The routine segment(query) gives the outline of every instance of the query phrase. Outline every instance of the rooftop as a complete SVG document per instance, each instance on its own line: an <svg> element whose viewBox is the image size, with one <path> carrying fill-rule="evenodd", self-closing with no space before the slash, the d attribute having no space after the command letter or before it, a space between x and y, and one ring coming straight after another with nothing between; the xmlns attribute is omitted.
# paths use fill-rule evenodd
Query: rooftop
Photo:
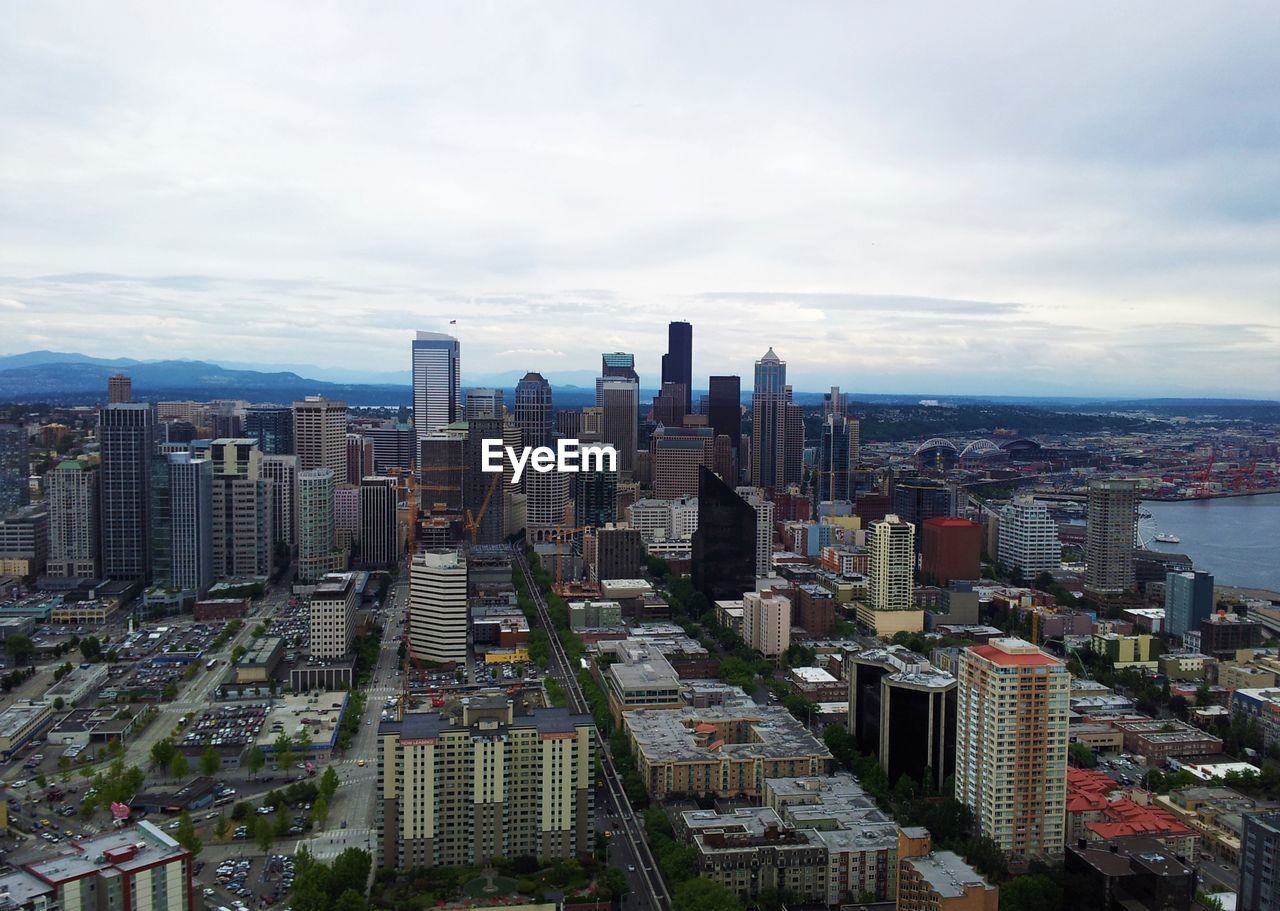
<svg viewBox="0 0 1280 911"><path fill-rule="evenodd" d="M705 762L713 759L745 761L758 758L780 759L799 757L831 758L831 752L787 711L781 707L759 706L748 698L706 708L640 709L627 713L625 723L638 748L650 761ZM733 742L717 741L706 746L698 746L694 728L703 723L736 728L738 735Z"/></svg>
<svg viewBox="0 0 1280 911"><path fill-rule="evenodd" d="M988 890L995 889L984 878L960 857L951 851L933 852L926 856L905 859L905 863L909 864L939 896L946 898L962 897L965 893L966 887L976 887Z"/></svg>
<svg viewBox="0 0 1280 911"><path fill-rule="evenodd" d="M993 663L1005 666L1063 666L1061 661L1041 651L1037 646L1018 638L996 638L983 645L973 646L969 651Z"/></svg>
<svg viewBox="0 0 1280 911"><path fill-rule="evenodd" d="M71 845L75 853L65 853L49 859L26 864L24 868L37 877L55 885L96 872L133 872L189 853L174 840L151 823L143 821L133 826L106 832L89 839L73 841Z"/></svg>

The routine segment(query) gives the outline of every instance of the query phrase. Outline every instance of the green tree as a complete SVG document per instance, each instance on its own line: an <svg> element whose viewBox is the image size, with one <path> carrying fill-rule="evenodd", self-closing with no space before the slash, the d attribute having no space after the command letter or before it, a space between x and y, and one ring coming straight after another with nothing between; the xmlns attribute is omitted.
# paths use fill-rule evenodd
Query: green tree
<svg viewBox="0 0 1280 911"><path fill-rule="evenodd" d="M1000 886L999 904L1002 911L1039 911L1061 907L1062 891L1060 885L1049 877L1042 874L1019 875Z"/></svg>
<svg viewBox="0 0 1280 911"><path fill-rule="evenodd" d="M1097 757L1093 750L1086 744L1077 742L1069 744L1068 751L1068 758L1071 764L1077 767L1088 769L1096 767L1098 763Z"/></svg>
<svg viewBox="0 0 1280 911"><path fill-rule="evenodd" d="M177 750L174 755L169 764L168 771L171 777L176 779L180 779L188 775L190 771L190 766L185 754Z"/></svg>
<svg viewBox="0 0 1280 911"><path fill-rule="evenodd" d="M367 903L363 893L352 889L346 889L338 897L333 906L333 911L366 911Z"/></svg>
<svg viewBox="0 0 1280 911"><path fill-rule="evenodd" d="M28 665L34 658L37 651L31 639L24 635L12 635L5 638L5 646L6 650L12 658L15 666Z"/></svg>
<svg viewBox="0 0 1280 911"><path fill-rule="evenodd" d="M294 745L292 738L286 733L281 733L274 742L274 750L277 769L287 769L292 765L294 757L293 749Z"/></svg>
<svg viewBox="0 0 1280 911"><path fill-rule="evenodd" d="M246 758L247 767L251 776L256 775L265 766L265 753L256 743L249 751Z"/></svg>
<svg viewBox="0 0 1280 911"><path fill-rule="evenodd" d="M162 690L162 698L167 702L171 702L176 701L178 693L178 689L175 683L169 681Z"/></svg>
<svg viewBox="0 0 1280 911"><path fill-rule="evenodd" d="M284 837L289 835L289 830L293 824L289 814L289 810L283 799L277 801L275 812L271 818L273 819L274 834L278 837Z"/></svg>
<svg viewBox="0 0 1280 911"><path fill-rule="evenodd" d="M326 800L331 801L339 786L339 778L333 766L328 766L320 777L319 786L319 792Z"/></svg>
<svg viewBox="0 0 1280 911"><path fill-rule="evenodd" d="M102 659L102 647L100 642L97 637L91 635L81 640L79 647L82 655L87 662L96 662Z"/></svg>
<svg viewBox="0 0 1280 911"><path fill-rule="evenodd" d="M63 697L59 696L55 698L53 705L56 711L60 711L64 708L65 704Z"/></svg>
<svg viewBox="0 0 1280 911"><path fill-rule="evenodd" d="M230 822L225 815L219 815L215 823L214 830L215 836L219 839L225 839L230 829Z"/></svg>
<svg viewBox="0 0 1280 911"><path fill-rule="evenodd" d="M197 833L189 812L183 811L179 819L179 824L175 833L175 840L184 847L191 851L193 855L197 855L201 852L203 844Z"/></svg>
<svg viewBox="0 0 1280 911"><path fill-rule="evenodd" d="M231 814L232 819L238 822L244 822L250 819L252 812L252 807L247 801L240 801L233 806Z"/></svg>
<svg viewBox="0 0 1280 911"><path fill-rule="evenodd" d="M370 852L354 848L347 848L336 857L329 868L329 893L340 895L349 889L364 895L372 863Z"/></svg>
<svg viewBox="0 0 1280 911"><path fill-rule="evenodd" d="M318 828L323 828L329 811L329 804L327 799L322 795L317 797L313 803L311 812L314 825Z"/></svg>
<svg viewBox="0 0 1280 911"><path fill-rule="evenodd" d="M216 774L221 767L221 761L216 750L212 744L207 744L201 755L200 762L200 769L202 774L206 776L212 776Z"/></svg>
<svg viewBox="0 0 1280 911"><path fill-rule="evenodd" d="M681 883L674 891L672 899L672 911L742 911L742 905L734 894L720 884L707 879L694 878Z"/></svg>
<svg viewBox="0 0 1280 911"><path fill-rule="evenodd" d="M273 826L269 818L265 816L255 816L252 834L262 854L269 853L274 837Z"/></svg>
<svg viewBox="0 0 1280 911"><path fill-rule="evenodd" d="M992 839L982 836L977 836L972 838L965 844L963 854L968 863L991 880L1002 882L1008 878L1008 866L1007 859L998 844Z"/></svg>

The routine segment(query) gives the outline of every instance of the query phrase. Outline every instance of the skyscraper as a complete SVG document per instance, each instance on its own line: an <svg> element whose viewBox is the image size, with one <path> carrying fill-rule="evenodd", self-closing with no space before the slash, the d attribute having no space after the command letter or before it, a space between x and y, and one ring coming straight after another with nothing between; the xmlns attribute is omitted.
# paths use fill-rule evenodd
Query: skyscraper
<svg viewBox="0 0 1280 911"><path fill-rule="evenodd" d="M10 424L0 424L0 518L29 503L30 454L28 434L25 426L20 423Z"/></svg>
<svg viewBox="0 0 1280 911"><path fill-rule="evenodd" d="M1019 570L1024 580L1031 583L1040 572L1052 572L1061 568L1061 546L1056 522L1051 517L1045 504L1030 497L1016 497L1000 511L998 537L998 560L1009 570Z"/></svg>
<svg viewBox="0 0 1280 911"><path fill-rule="evenodd" d="M212 509L213 521L213 560L215 577L220 580L271 576L275 537L271 524L273 508L271 483L262 473L262 455L252 438L214 440L210 447L213 475Z"/></svg>
<svg viewBox="0 0 1280 911"><path fill-rule="evenodd" d="M744 592L754 590L756 574L757 513L755 509L709 469L704 467L699 472L698 507L698 527L692 537L692 572L694 587L710 601L741 598Z"/></svg>
<svg viewBox="0 0 1280 911"><path fill-rule="evenodd" d="M669 383L683 386L684 396L684 413L692 413L692 326L689 322L673 321L668 326L668 352L663 355L661 365L661 381L664 386Z"/></svg>
<svg viewBox="0 0 1280 911"><path fill-rule="evenodd" d="M150 573L150 490L154 425L152 408L146 404L114 404L100 410L99 437L101 457L100 479L103 577L118 581L148 581Z"/></svg>
<svg viewBox="0 0 1280 911"><path fill-rule="evenodd" d="M360 563L365 566L377 568L390 566L396 563L400 555L398 527L398 496L395 479L390 477L366 477L361 480L359 488L360 506Z"/></svg>
<svg viewBox="0 0 1280 911"><path fill-rule="evenodd" d="M851 501L853 497L853 472L854 458L853 451L856 444L851 438L849 420L841 414L832 413L826 416L823 423L817 461L815 468L817 498L819 502L830 501Z"/></svg>
<svg viewBox="0 0 1280 911"><path fill-rule="evenodd" d="M565 516L569 498L570 480L574 475L553 470L546 472L526 471L523 480L526 497L526 520L528 528L554 528L565 524Z"/></svg>
<svg viewBox="0 0 1280 911"><path fill-rule="evenodd" d="M292 455L264 455L261 464L262 476L271 482L272 509L271 526L276 541L291 549L297 545L297 515L296 502L298 478L297 457Z"/></svg>
<svg viewBox="0 0 1280 911"><path fill-rule="evenodd" d="M769 577L772 573L772 560L775 507L774 503L766 497L763 490L748 486L738 486L736 492L754 511L756 516L755 562L755 575L760 578Z"/></svg>
<svg viewBox="0 0 1280 911"><path fill-rule="evenodd" d="M701 467L713 468L714 438L710 427L676 427L659 427L650 439L650 463L654 496L661 499L673 499L696 496L699 482L699 471Z"/></svg>
<svg viewBox="0 0 1280 911"><path fill-rule="evenodd" d="M605 378L597 381L597 399L603 409L603 423L600 442L612 444L617 452L619 471L629 477L633 471L637 448L639 391L638 381L621 378Z"/></svg>
<svg viewBox="0 0 1280 911"><path fill-rule="evenodd" d="M509 459L502 458L502 473L490 473L482 471L485 440L493 439L506 441L503 416L500 403L496 415L492 398L486 394L490 390L470 390L466 399L468 437L466 447L466 469L464 473L463 505L478 524L475 541L481 544L500 544L505 540L507 533L505 500L507 483L512 475ZM520 433L512 427L513 435ZM519 446L519 441L515 440L514 445Z"/></svg>
<svg viewBox="0 0 1280 911"><path fill-rule="evenodd" d="M725 435L729 437L735 450L740 444L742 419L740 377L730 375L722 375L709 377L709 391L707 399L707 414L709 423L716 435Z"/></svg>
<svg viewBox="0 0 1280 911"><path fill-rule="evenodd" d="M574 475L574 488L575 520L580 527L601 527L616 521L618 517L617 505L619 476L617 471L600 470L598 471L581 471Z"/></svg>
<svg viewBox="0 0 1280 911"><path fill-rule="evenodd" d="M1214 613L1214 575L1203 571L1167 573L1165 581L1165 597L1164 604L1166 619L1165 631L1171 634L1181 636L1190 631L1199 631L1202 622Z"/></svg>
<svg viewBox="0 0 1280 911"><path fill-rule="evenodd" d="M1243 827L1240 843L1239 894L1236 907L1241 911L1273 911L1280 906L1280 811L1271 810L1264 812L1243 814Z"/></svg>
<svg viewBox="0 0 1280 911"><path fill-rule="evenodd" d="M131 378L124 374L114 374L108 377L108 404L123 404L132 402L132 391Z"/></svg>
<svg viewBox="0 0 1280 911"><path fill-rule="evenodd" d="M653 421L657 424L668 427L679 427L683 425L685 417L689 412L687 402L686 388L682 384L664 382L658 396L654 398L652 408Z"/></svg>
<svg viewBox="0 0 1280 911"><path fill-rule="evenodd" d="M463 510L464 483L467 467L467 437L458 431L440 431L429 434L419 441L420 453L418 457L420 509L432 514L459 513Z"/></svg>
<svg viewBox="0 0 1280 911"><path fill-rule="evenodd" d="M467 656L468 609L467 590L467 566L455 550L433 550L414 555L411 564L407 638L417 660L445 663L464 663Z"/></svg>
<svg viewBox="0 0 1280 911"><path fill-rule="evenodd" d="M445 334L418 331L412 345L413 393L413 417L417 440L459 419L461 415L460 352L458 339Z"/></svg>
<svg viewBox="0 0 1280 911"><path fill-rule="evenodd" d="M847 417L847 396L840 391L839 386L831 386L829 392L823 394L823 417L836 416Z"/></svg>
<svg viewBox="0 0 1280 911"><path fill-rule="evenodd" d="M631 379L639 383L639 379L634 367L634 354L621 352L602 353L602 378L616 378ZM596 404L600 404L598 396ZM597 382L597 391L599 388L599 382Z"/></svg>
<svg viewBox="0 0 1280 911"><path fill-rule="evenodd" d="M503 390L495 388L473 388L467 390L465 397L465 407L464 416L467 421L482 419L501 419L504 414L504 395Z"/></svg>
<svg viewBox="0 0 1280 911"><path fill-rule="evenodd" d="M530 447L549 446L553 444L552 421L552 391L549 383L540 373L529 372L518 382L515 390L514 413L515 424L521 429L523 445Z"/></svg>
<svg viewBox="0 0 1280 911"><path fill-rule="evenodd" d="M752 400L752 435L751 486L776 489L801 480L804 437L802 411L792 400L791 386L786 385L786 365L770 348L755 366L755 381Z"/></svg>
<svg viewBox="0 0 1280 911"><path fill-rule="evenodd" d="M915 526L892 514L880 521L871 523L868 534L868 599L873 611L905 611L914 609Z"/></svg>
<svg viewBox="0 0 1280 911"><path fill-rule="evenodd" d="M293 408L285 405L259 404L250 406L246 411L245 420L245 436L256 440L263 455L293 455L294 449Z"/></svg>
<svg viewBox="0 0 1280 911"><path fill-rule="evenodd" d="M214 581L213 538L213 464L211 460L194 456L189 453L177 453L166 456L168 471L168 531L169 535L167 584L181 591L192 592L197 599L205 594Z"/></svg>
<svg viewBox="0 0 1280 911"><path fill-rule="evenodd" d="M1040 855L1058 856L1063 851L1064 837L1070 676L1062 663L1021 639L1001 638L959 652L955 797L972 810L977 834L993 839L1010 857L1025 859Z"/></svg>
<svg viewBox="0 0 1280 911"><path fill-rule="evenodd" d="M77 460L64 460L46 476L46 502L49 513L49 554L47 569L49 576L96 579L98 571L99 547L98 470Z"/></svg>
<svg viewBox="0 0 1280 911"><path fill-rule="evenodd" d="M1135 585L1134 552L1138 504L1137 480L1129 479L1097 479L1089 481L1086 518L1085 553L1086 564L1085 587L1090 591L1101 593L1114 593L1132 590Z"/></svg>
<svg viewBox="0 0 1280 911"><path fill-rule="evenodd" d="M330 468L299 470L297 477L298 566L297 577L300 582L314 582L328 573L345 569L344 553L336 545L335 494L335 474Z"/></svg>
<svg viewBox="0 0 1280 911"><path fill-rule="evenodd" d="M347 439L347 407L346 402L326 399L320 396L307 396L304 400L293 402L295 448L300 470L305 471L321 468L332 470L337 481L346 479L347 467L346 451Z"/></svg>

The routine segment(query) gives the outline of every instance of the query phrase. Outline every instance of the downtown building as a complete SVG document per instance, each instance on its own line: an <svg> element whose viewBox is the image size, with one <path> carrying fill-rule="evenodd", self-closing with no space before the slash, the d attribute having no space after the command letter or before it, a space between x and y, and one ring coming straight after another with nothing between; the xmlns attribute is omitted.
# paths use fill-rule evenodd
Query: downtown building
<svg viewBox="0 0 1280 911"><path fill-rule="evenodd" d="M294 409L287 405L260 404L248 406L245 413L244 435L257 441L259 449L264 455L285 456L294 454Z"/></svg>
<svg viewBox="0 0 1280 911"><path fill-rule="evenodd" d="M1057 525L1050 515L1046 505L1030 497L1016 497L999 512L997 559L1008 571L1019 570L1026 581L1032 581L1042 572L1055 572L1061 568L1061 547Z"/></svg>
<svg viewBox="0 0 1280 911"><path fill-rule="evenodd" d="M661 358L661 382L664 389L668 386L679 387L683 392L683 414L692 414L692 325L685 321L671 321L668 327L668 351Z"/></svg>
<svg viewBox="0 0 1280 911"><path fill-rule="evenodd" d="M418 441L461 418L460 347L457 339L446 334L419 331L412 343L413 421L415 434Z"/></svg>
<svg viewBox="0 0 1280 911"><path fill-rule="evenodd" d="M752 399L752 425L750 479L753 487L783 490L788 484L801 482L803 469L804 430L802 409L792 401L792 389L786 383L786 364L770 349L755 365L755 380Z"/></svg>
<svg viewBox="0 0 1280 911"><path fill-rule="evenodd" d="M512 700L501 692L469 695L441 712L407 713L401 720L381 722L378 731L376 826L381 866L402 869L441 866L487 866L494 858L527 856L564 859L587 855L594 851L595 728L590 715L576 715L563 708L543 708L516 716Z"/></svg>
<svg viewBox="0 0 1280 911"><path fill-rule="evenodd" d="M469 612L467 587L468 569L466 561L454 550L428 550L413 556L410 568L410 589L406 637L411 654L419 661L453 664L462 664L466 662Z"/></svg>
<svg viewBox="0 0 1280 911"><path fill-rule="evenodd" d="M1088 482L1085 545L1085 588L1089 591L1102 594L1120 593L1132 590L1136 583L1133 553L1138 516L1138 482L1130 479L1096 479Z"/></svg>
<svg viewBox="0 0 1280 911"><path fill-rule="evenodd" d="M960 651L956 673L958 682L955 798L970 808L974 816L976 833L994 840L1003 851L1015 859L1061 855L1064 849L1070 676L1062 662L1019 638L1000 638Z"/></svg>
<svg viewBox="0 0 1280 911"><path fill-rule="evenodd" d="M216 578L214 555L214 464L210 459L197 457L189 453L174 453L164 456L166 474L163 484L156 484L157 494L162 490L165 508L156 510L156 531L167 539L156 552L164 557L156 561L156 582L198 599L203 597Z"/></svg>
<svg viewBox="0 0 1280 911"><path fill-rule="evenodd" d="M215 579L222 580L241 578L268 577L272 574L275 536L271 524L273 508L271 482L262 473L262 454L253 438L213 440L209 451L213 469L213 557Z"/></svg>
<svg viewBox="0 0 1280 911"><path fill-rule="evenodd" d="M710 602L740 599L743 592L754 589L757 564L758 518L756 509L710 469L703 468L699 475L697 530L692 534L691 563L693 584Z"/></svg>
<svg viewBox="0 0 1280 911"><path fill-rule="evenodd" d="M22 422L0 424L0 518L29 503L30 451L27 429Z"/></svg>
<svg viewBox="0 0 1280 911"><path fill-rule="evenodd" d="M103 578L118 581L148 582L150 575L150 527L152 462L155 428L152 408L146 404L113 404L101 409L98 429L101 458L99 482L102 541L101 554L101 570Z"/></svg>
<svg viewBox="0 0 1280 911"><path fill-rule="evenodd" d="M335 503L335 475L331 468L297 471L297 499L298 557L297 580L301 582L315 582L330 572L340 572L346 568L347 553L337 546Z"/></svg>
<svg viewBox="0 0 1280 911"><path fill-rule="evenodd" d="M98 577L100 532L99 525L98 472L96 468L77 460L64 460L46 476L46 504L49 515L49 551L46 572L56 577L93 579Z"/></svg>
<svg viewBox="0 0 1280 911"><path fill-rule="evenodd" d="M310 599L309 622L309 653L312 658L323 661L334 661L344 658L350 651L355 635L355 619L360 597L354 572L328 574L316 584Z"/></svg>
<svg viewBox="0 0 1280 911"><path fill-rule="evenodd" d="M553 442L552 395L550 384L540 373L528 372L516 385L514 397L514 422L521 431L523 444L528 447L551 446Z"/></svg>
<svg viewBox="0 0 1280 911"><path fill-rule="evenodd" d="M396 564L400 556L398 509L399 505L399 496L395 477L366 477L361 480L359 489L360 529L360 565L372 568L384 568Z"/></svg>
<svg viewBox="0 0 1280 911"><path fill-rule="evenodd" d="M326 399L321 396L307 396L302 400L293 402L294 440L299 470L330 469L336 482L345 479L347 474L347 406L345 402Z"/></svg>

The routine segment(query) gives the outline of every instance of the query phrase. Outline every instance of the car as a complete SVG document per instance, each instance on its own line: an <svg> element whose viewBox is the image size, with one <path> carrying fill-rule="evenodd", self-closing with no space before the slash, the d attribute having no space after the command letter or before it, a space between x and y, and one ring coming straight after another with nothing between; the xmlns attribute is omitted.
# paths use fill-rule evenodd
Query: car
<svg viewBox="0 0 1280 911"><path fill-rule="evenodd" d="M627 868L628 872L630 873L634 873L636 872L636 868L633 864L629 864Z"/></svg>
<svg viewBox="0 0 1280 911"><path fill-rule="evenodd" d="M42 826L48 827L50 825L50 821L46 818L43 818L39 821Z"/></svg>
<svg viewBox="0 0 1280 911"><path fill-rule="evenodd" d="M366 760L363 758L359 758L356 763L358 767L364 767L366 764Z"/></svg>
<svg viewBox="0 0 1280 911"><path fill-rule="evenodd" d="M341 820L341 828L346 829L348 824L346 819Z"/></svg>
<svg viewBox="0 0 1280 911"><path fill-rule="evenodd" d="M9 786L14 789L19 789L24 788L28 785L28 780L24 779L19 780L15 781Z"/></svg>
<svg viewBox="0 0 1280 911"><path fill-rule="evenodd" d="M207 887L202 890L202 894L207 897L212 896L216 894L214 888Z"/></svg>
<svg viewBox="0 0 1280 911"><path fill-rule="evenodd" d="M181 820L172 820L167 824L165 828L170 831L178 829L181 824Z"/></svg>

